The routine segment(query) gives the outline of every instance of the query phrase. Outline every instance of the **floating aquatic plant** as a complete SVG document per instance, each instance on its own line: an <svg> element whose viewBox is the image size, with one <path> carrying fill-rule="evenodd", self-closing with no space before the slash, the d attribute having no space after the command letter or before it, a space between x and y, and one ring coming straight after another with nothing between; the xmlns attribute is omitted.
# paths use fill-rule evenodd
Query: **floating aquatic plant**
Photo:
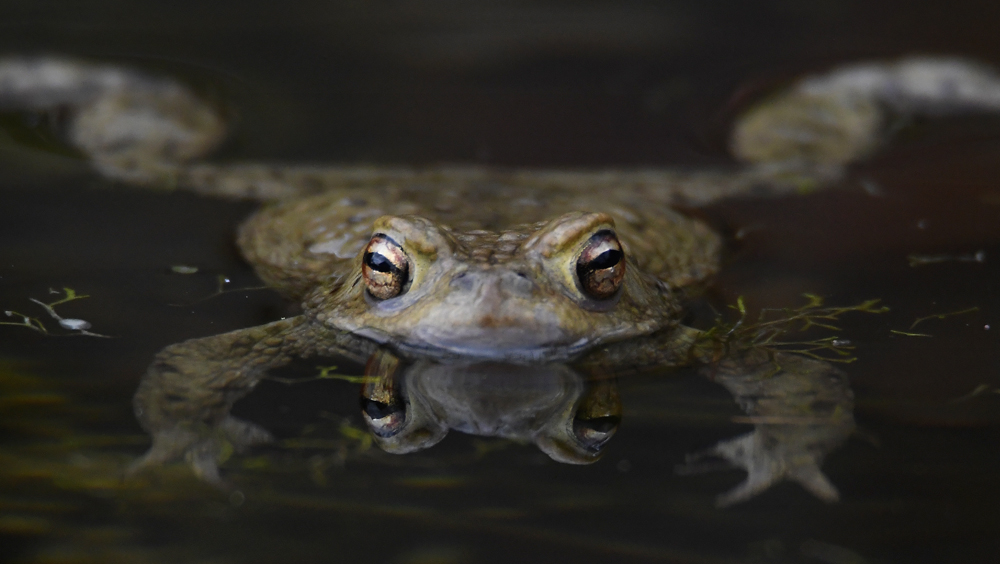
<svg viewBox="0 0 1000 564"><path fill-rule="evenodd" d="M713 327L701 335L701 342L710 347L712 360L717 360L728 354L742 351L765 350L775 363L778 353L793 353L828 362L851 363L857 359L853 354L854 347L851 341L832 335L810 339L797 339L793 336L816 328L838 333L841 329L836 324L844 315L854 312L880 314L890 310L877 299L868 300L852 306L826 306L822 297L812 294L803 294L807 302L798 308L763 308L755 319L751 318L742 296L737 299L737 303L728 307L740 313L738 319L731 323L720 316Z"/></svg>
<svg viewBox="0 0 1000 564"><path fill-rule="evenodd" d="M43 308L49 316L56 320L61 328L74 332L69 335L75 334L95 337L108 338L108 336L89 331L91 324L83 319L71 318L64 318L55 311L54 307L73 301L90 297L86 295L78 295L74 289L66 287L63 291L64 297L53 302L46 303L30 297L29 300ZM20 322L0 321L1 325L26 327L37 332L47 335L52 335L44 323L37 317L30 316L13 310L5 310L4 314L10 318L20 318ZM55 294L61 293L50 288L49 292Z"/></svg>

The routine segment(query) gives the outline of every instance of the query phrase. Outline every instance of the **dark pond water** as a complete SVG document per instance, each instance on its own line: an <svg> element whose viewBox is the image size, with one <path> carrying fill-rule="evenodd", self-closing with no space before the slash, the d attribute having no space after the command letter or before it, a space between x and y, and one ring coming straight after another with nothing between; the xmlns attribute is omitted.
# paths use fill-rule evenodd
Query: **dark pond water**
<svg viewBox="0 0 1000 564"><path fill-rule="evenodd" d="M825 504L794 483L782 483L745 503L717 509L714 499L744 479L737 469L683 477L674 470L690 454L751 429L726 390L691 372L654 372L618 381L623 421L600 462L589 466L560 465L530 444L452 433L435 448L408 455L384 454L363 437L357 384L326 380L294 385L266 381L235 409L279 435L279 444L227 459L222 470L235 489L224 492L199 482L182 463L124 481L122 472L150 443L132 415L131 397L153 354L170 343L272 321L291 309L270 291L236 291L206 300L223 274L235 289L260 284L232 245L233 230L255 206L130 189L96 177L81 159L9 115L0 138L0 310L15 310L53 323L29 298L54 301L49 289L72 288L89 298L59 306L62 315L86 319L112 339L44 336L23 327L0 326L0 560L14 562L344 562L374 559L391 563L538 562L995 562L1000 550L1000 375L1000 291L1000 117L988 116L919 121L897 135L892 147L854 169L838 190L789 199L722 203L699 213L730 236L725 267L706 299L718 309L742 296L752 308L801 305L803 293L819 294L835 305L879 297L892 311L878 316L846 316L838 334L856 344L857 362L846 366L855 396L858 431L828 457L822 469L840 491L841 501ZM803 72L842 61L920 53L958 54L1000 65L1000 6L994 2L591 2L307 2L303 3L44 1L0 3L0 53L62 53L123 62L184 77L228 108L238 127L222 158L421 165L445 162L561 167L725 164L725 126L742 96ZM910 265L910 255L975 256L983 259ZM975 311L910 326L922 317L971 309ZM198 275L171 274L172 265L197 265Z"/></svg>

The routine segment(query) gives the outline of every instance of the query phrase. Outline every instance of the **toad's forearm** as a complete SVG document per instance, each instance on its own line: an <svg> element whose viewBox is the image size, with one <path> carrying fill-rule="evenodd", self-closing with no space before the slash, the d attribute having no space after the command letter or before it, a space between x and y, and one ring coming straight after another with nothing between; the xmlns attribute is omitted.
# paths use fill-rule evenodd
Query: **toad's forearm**
<svg viewBox="0 0 1000 564"><path fill-rule="evenodd" d="M350 335L325 329L304 316L299 316L264 325L205 338L194 339L166 347L156 357L141 382L134 399L135 410L141 424L150 431L177 424L203 424L211 426L225 418L236 401L251 391L269 370L285 365L295 357L320 356L347 356L362 361L367 357L366 348L373 347Z"/></svg>

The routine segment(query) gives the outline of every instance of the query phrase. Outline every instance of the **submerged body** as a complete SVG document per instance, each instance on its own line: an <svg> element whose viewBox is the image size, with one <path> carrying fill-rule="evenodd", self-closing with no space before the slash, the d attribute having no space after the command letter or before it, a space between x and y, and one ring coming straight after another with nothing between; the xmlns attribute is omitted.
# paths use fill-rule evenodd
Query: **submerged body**
<svg viewBox="0 0 1000 564"><path fill-rule="evenodd" d="M123 68L49 58L0 60L0 108L46 110L57 108L68 115L65 137L107 177L141 185L186 188L203 194L270 202L241 227L238 239L242 252L266 283L303 304L303 315L262 326L172 345L159 353L136 394L136 414L155 439L143 466L187 455L201 476L218 481L216 457L223 440L238 447L267 440L267 432L230 416L232 404L252 389L266 372L296 356L345 355L363 362L383 347L402 357L521 363L573 362L584 371L608 373L627 366L689 364L703 360L695 330L681 326L685 288L703 282L719 268L720 238L702 222L676 211L679 204L693 208L726 197L771 196L813 189L839 179L847 165L878 148L890 112L943 112L971 109L1000 110L1000 80L992 71L957 60L915 59L889 64L855 65L803 80L744 114L734 125L731 149L741 164L728 171L531 171L472 168L411 169L207 164L195 162L224 138L225 124L214 109L181 84Z"/></svg>

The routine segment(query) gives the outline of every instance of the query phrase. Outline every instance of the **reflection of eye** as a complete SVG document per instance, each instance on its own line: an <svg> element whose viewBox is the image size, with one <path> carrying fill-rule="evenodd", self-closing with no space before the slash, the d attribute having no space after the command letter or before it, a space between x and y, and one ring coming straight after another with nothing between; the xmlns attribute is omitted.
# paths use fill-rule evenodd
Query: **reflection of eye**
<svg viewBox="0 0 1000 564"><path fill-rule="evenodd" d="M605 416L587 419L576 417L573 422L573 430L574 434L582 446L588 450L595 453L601 451L609 439L613 436L617 429L620 422L620 417L616 416Z"/></svg>
<svg viewBox="0 0 1000 564"><path fill-rule="evenodd" d="M393 436L401 430L405 421L405 411L403 405L394 403L386 404L362 397L360 402L363 415L373 433L384 438Z"/></svg>
<svg viewBox="0 0 1000 564"><path fill-rule="evenodd" d="M385 235L377 234L372 238L364 252L362 263L362 273L368 291L373 297L383 300L395 297L401 294L409 276L409 261L405 253L397 243Z"/></svg>
<svg viewBox="0 0 1000 564"><path fill-rule="evenodd" d="M588 296L600 300L608 299L614 295L620 287L625 274L625 264L623 250L614 232L607 230L602 230L592 236L578 258L576 267L577 275L581 288Z"/></svg>

